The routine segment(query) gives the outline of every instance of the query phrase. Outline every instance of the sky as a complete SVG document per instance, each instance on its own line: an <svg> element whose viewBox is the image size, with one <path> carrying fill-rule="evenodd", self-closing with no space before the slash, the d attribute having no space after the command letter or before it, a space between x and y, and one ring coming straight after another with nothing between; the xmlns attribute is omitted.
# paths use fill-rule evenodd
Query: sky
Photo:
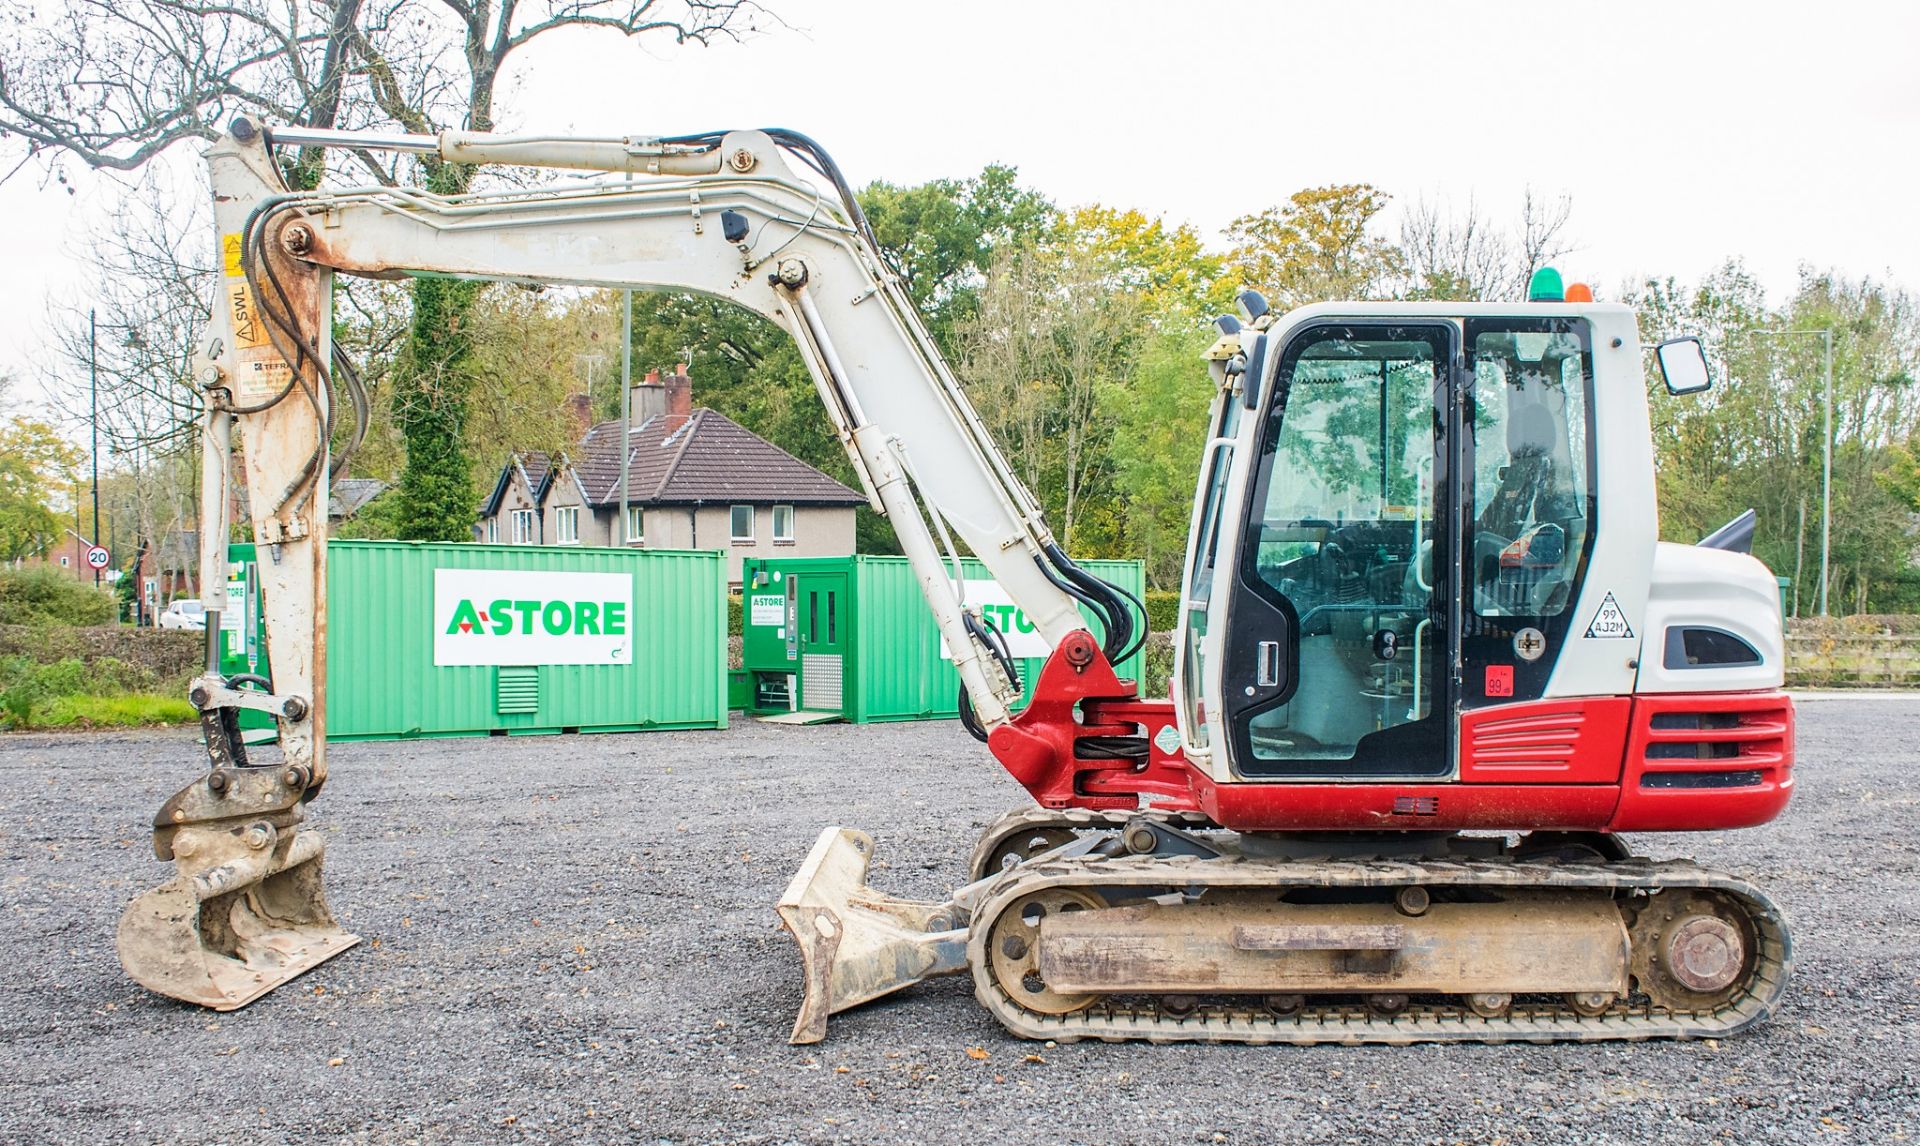
<svg viewBox="0 0 1920 1146"><path fill-rule="evenodd" d="M501 96L503 128L591 134L673 134L708 129L782 125L821 141L856 185L969 175L993 161L1017 166L1022 181L1065 206L1098 201L1192 223L1213 240L1233 217L1256 212L1307 186L1368 181L1405 203L1473 201L1499 223L1515 219L1524 193L1571 197L1576 248L1561 268L1612 293L1641 274L1694 280L1735 256L1780 300L1806 265L1920 287L1920 67L1920 5L1904 3L1664 0L1405 3L1376 0L1209 3L863 0L765 0L787 25L739 44L702 49L577 31L547 38L514 57ZM95 274L84 240L88 224L121 207L124 185L68 166L73 195L31 164L0 186L0 226L9 272L0 276L0 366L29 405L52 370L49 307L84 303ZM183 173L194 157L184 146L170 161ZM19 161L0 140L0 172Z"/></svg>

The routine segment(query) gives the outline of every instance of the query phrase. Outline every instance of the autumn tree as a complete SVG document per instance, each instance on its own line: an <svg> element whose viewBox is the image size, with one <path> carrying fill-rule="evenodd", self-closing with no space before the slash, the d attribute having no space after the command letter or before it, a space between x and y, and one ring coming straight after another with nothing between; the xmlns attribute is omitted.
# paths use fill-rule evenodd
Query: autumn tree
<svg viewBox="0 0 1920 1146"><path fill-rule="evenodd" d="M85 455L43 421L16 414L0 427L0 562L13 563L44 552L60 538L62 526L55 508L62 500L77 497L79 471Z"/></svg>
<svg viewBox="0 0 1920 1146"><path fill-rule="evenodd" d="M1142 213L1094 205L1067 211L1045 235L1029 243L1001 249L982 292L978 312L957 330L961 376L1015 470L1048 510L1051 523L1070 552L1090 556L1117 555L1128 532L1125 499L1115 486L1113 441L1119 421L1139 410L1131 384L1142 349L1164 333L1198 330L1200 311L1225 302L1224 260L1205 251L1194 229Z"/></svg>
<svg viewBox="0 0 1920 1146"><path fill-rule="evenodd" d="M1305 189L1290 196L1286 203L1234 219L1227 228L1229 269L1240 284L1262 291L1279 310L1330 299L1365 299L1389 296L1404 268L1404 259L1396 246L1376 233L1375 221L1391 200L1386 193L1368 184L1347 184Z"/></svg>

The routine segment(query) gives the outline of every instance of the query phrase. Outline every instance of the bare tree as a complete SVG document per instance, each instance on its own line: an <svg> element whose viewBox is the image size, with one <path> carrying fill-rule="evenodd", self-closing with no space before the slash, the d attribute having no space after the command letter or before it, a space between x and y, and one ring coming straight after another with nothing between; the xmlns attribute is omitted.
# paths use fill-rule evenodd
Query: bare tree
<svg viewBox="0 0 1920 1146"><path fill-rule="evenodd" d="M81 242L96 271L83 296L56 301L50 313L51 335L65 369L51 371L47 389L52 405L72 423L91 422L95 406L93 381L97 378L99 427L103 448L122 454L157 452L163 455L193 448L200 400L188 383L195 342L209 320L215 272L213 244L203 238L212 229L206 195L174 196L158 170L144 176L121 209L88 230Z"/></svg>
<svg viewBox="0 0 1920 1146"><path fill-rule="evenodd" d="M680 44L742 39L771 17L753 0L77 0L46 21L13 0L9 13L24 33L0 48L0 137L24 141L27 157L71 157L97 168L132 171L183 139L212 138L226 120L243 112L274 122L316 127L394 127L427 134L447 128L494 129L498 79L512 53L564 27L599 29L632 39L670 36ZM471 342L465 332L478 287L426 278L413 285L411 328L395 350L391 409L408 446L401 486L403 536L465 539L472 501L464 438ZM429 190L458 195L473 186L474 168L427 156L418 162ZM317 187L328 174L323 151L309 150L280 160L290 185ZM404 173L390 161L356 150L357 178L394 182Z"/></svg>
<svg viewBox="0 0 1920 1146"><path fill-rule="evenodd" d="M1517 226L1511 230L1498 227L1471 197L1457 214L1445 201L1418 200L1408 208L1401 222L1400 243L1406 280L1401 293L1417 299L1480 300L1523 298L1533 272L1570 252L1574 247L1565 233L1572 214L1570 198L1542 199L1530 189L1525 194Z"/></svg>

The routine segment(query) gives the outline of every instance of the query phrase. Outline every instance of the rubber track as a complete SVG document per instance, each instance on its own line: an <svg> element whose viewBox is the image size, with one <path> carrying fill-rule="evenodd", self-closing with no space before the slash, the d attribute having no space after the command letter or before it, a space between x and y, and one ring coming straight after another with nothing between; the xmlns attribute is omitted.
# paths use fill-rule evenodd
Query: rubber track
<svg viewBox="0 0 1920 1146"><path fill-rule="evenodd" d="M1785 989L1791 971L1791 942L1785 918L1762 892L1742 880L1683 861L1630 860L1591 865L1529 862L1448 861L1316 862L1180 857L1095 857L1076 860L1026 863L1010 870L988 892L970 926L969 954L978 1000L1011 1032L1022 1037L1066 1042L1084 1039L1312 1044L1408 1044L1420 1042L1580 1042L1731 1036L1765 1019ZM1710 1012L1681 1012L1624 1003L1599 1016L1584 1016L1564 1005L1516 1003L1511 1014L1488 1019L1461 1006L1417 1004L1391 1017L1354 1004L1332 1004L1283 1016L1239 1004L1204 1006L1178 1017L1148 1006L1100 1003L1066 1016L1032 1013L1005 994L994 978L986 942L998 915L1024 896L1048 888L1166 888L1397 887L1413 884L1435 887L1544 888L1626 890L1709 889L1729 894L1747 908L1757 937L1756 964L1746 993Z"/></svg>
<svg viewBox="0 0 1920 1146"><path fill-rule="evenodd" d="M1047 828L1069 828L1081 831L1096 830L1118 830L1135 819L1147 818L1189 830L1205 830L1217 827L1204 813L1193 811L1162 811L1149 806L1143 809L1104 811L1077 809L1048 809L1029 806L1009 811L991 822L976 841L969 863L970 880L979 880L995 873L983 870L987 857L1006 840L1023 832Z"/></svg>

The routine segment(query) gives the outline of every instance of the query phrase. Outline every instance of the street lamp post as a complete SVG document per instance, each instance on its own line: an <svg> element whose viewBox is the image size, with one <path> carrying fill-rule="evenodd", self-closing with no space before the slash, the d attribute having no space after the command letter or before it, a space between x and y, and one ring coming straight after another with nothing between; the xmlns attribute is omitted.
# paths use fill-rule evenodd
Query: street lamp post
<svg viewBox="0 0 1920 1146"><path fill-rule="evenodd" d="M1829 327L1785 330L1759 330L1748 332L1757 337L1818 336L1823 338L1824 355L1823 439L1822 466L1822 527L1820 569L1820 584L1817 599L1818 612L1822 616L1829 616L1828 595L1831 540L1831 478L1833 435L1833 329Z"/></svg>
<svg viewBox="0 0 1920 1146"><path fill-rule="evenodd" d="M98 461L99 445L98 417L97 354L97 311L89 309L89 351L91 447L93 534L93 543L97 545L99 540L99 511ZM96 589L100 584L103 573L97 567L93 572Z"/></svg>

